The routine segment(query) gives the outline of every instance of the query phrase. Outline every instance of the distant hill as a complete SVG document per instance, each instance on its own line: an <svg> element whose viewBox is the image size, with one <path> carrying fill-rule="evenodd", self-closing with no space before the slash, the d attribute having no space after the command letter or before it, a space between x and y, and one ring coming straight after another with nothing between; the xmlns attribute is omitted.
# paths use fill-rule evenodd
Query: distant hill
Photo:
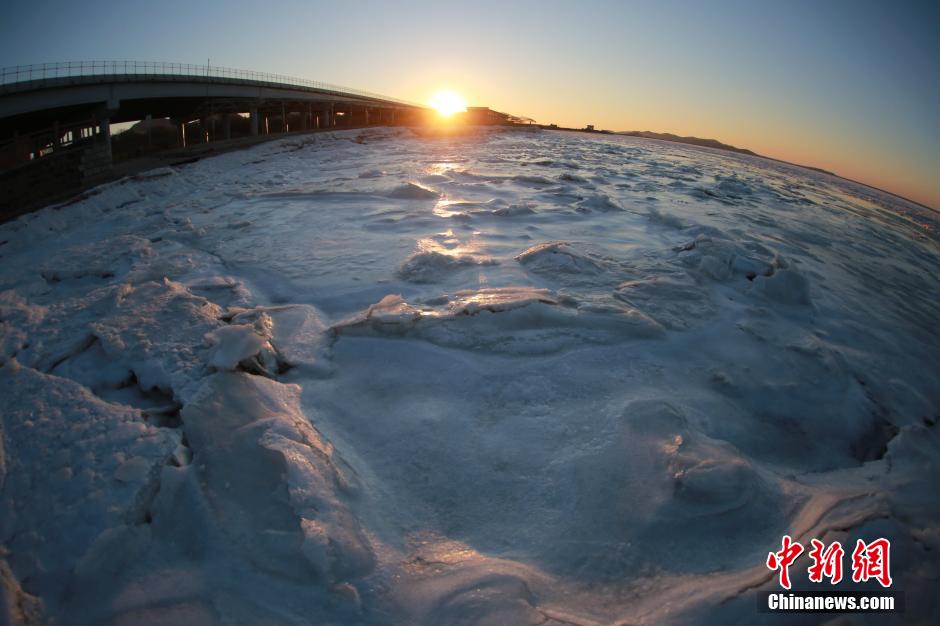
<svg viewBox="0 0 940 626"><path fill-rule="evenodd" d="M619 131L615 134L660 140L706 147L759 157L835 176L839 175L821 168L799 164L789 162L759 154L747 149L740 148L712 139L705 139L691 136L685 137L669 133L658 133L650 131Z"/></svg>
<svg viewBox="0 0 940 626"><path fill-rule="evenodd" d="M756 156L760 156L752 151L720 142L714 139L706 139L688 136L684 137L669 133L658 133L650 131L619 131L616 134L669 141L679 143L689 144L712 148L730 151L738 153Z"/></svg>
<svg viewBox="0 0 940 626"><path fill-rule="evenodd" d="M826 169L791 162L759 154L747 149L740 148L712 139L706 139L695 137L684 137L669 133L658 133L650 131L617 131L612 134L658 140L699 146L723 150L756 157L826 174L888 194L935 212L940 212L939 210L922 203L881 188L877 187L852 179L846 178ZM558 127L554 125L542 125L542 129L585 132L585 129ZM591 132L610 133L612 131L587 131Z"/></svg>

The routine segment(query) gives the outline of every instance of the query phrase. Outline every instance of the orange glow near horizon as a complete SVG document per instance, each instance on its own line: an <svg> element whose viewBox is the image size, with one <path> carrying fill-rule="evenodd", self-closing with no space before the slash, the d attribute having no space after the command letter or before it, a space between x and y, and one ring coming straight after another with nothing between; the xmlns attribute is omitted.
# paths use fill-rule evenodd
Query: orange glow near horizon
<svg viewBox="0 0 940 626"><path fill-rule="evenodd" d="M448 118L452 116L456 113L466 111L467 104L464 98L457 92L453 90L448 89L435 92L427 103L433 108L443 117Z"/></svg>
<svg viewBox="0 0 940 626"><path fill-rule="evenodd" d="M845 107L839 114L808 99L798 106L789 98L774 98L756 90L729 102L722 91L711 91L698 84L698 89L674 84L659 76L641 72L634 81L597 82L588 74L579 74L570 96L559 97L557 83L538 73L504 76L472 58L438 64L381 88L411 100L431 104L430 95L446 89L455 89L471 104L531 117L539 123L581 128L588 124L614 131L650 131L715 139L765 156L825 170L888 191L940 210L940 184L935 174L937 165L925 131L917 141L899 133L898 121L862 124L863 115ZM451 126L459 114L448 117L431 113L441 128Z"/></svg>
<svg viewBox="0 0 940 626"><path fill-rule="evenodd" d="M522 92L507 85L485 85L469 75L461 77L477 103L502 111L521 112L543 124L553 123L578 128L591 123L597 128L618 131L645 130L714 139L741 148L749 149L763 156L830 171L839 176L888 191L940 210L940 189L932 183L931 160L906 154L896 145L891 145L886 138L830 127L818 120L788 111L785 107L754 107L761 111L758 117L731 108L702 106L697 109L687 109L677 104L661 105L659 99L649 98L649 102L631 102L626 95L613 92L596 100L601 103L618 102L617 109L604 105L586 113L578 100L560 100L533 87L531 94ZM447 124L456 112L465 110L466 103L456 92L440 90L426 102L438 112L440 122ZM461 106L439 106L438 96L447 93L458 96ZM427 94L427 85L415 85L414 92Z"/></svg>

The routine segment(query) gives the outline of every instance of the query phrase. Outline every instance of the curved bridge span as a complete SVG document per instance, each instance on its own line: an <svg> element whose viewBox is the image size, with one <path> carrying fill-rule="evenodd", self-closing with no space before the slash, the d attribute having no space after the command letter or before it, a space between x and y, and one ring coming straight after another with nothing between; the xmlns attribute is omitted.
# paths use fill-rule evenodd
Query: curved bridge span
<svg viewBox="0 0 940 626"><path fill-rule="evenodd" d="M172 63L123 61L82 61L12 67L0 69L0 184L0 213L8 215L35 203L30 184L54 178L62 182L57 185L73 190L107 177L115 160L130 158L154 151L277 133L384 125L407 125L421 122L429 109L414 103L366 91L282 75L218 67ZM112 124L146 121L135 129L146 133L145 137L112 138ZM28 181L14 185L13 177Z"/></svg>
<svg viewBox="0 0 940 626"><path fill-rule="evenodd" d="M66 123L84 115L95 115L114 122L142 119L142 114L157 117L193 116L205 113L208 105L216 104L220 111L242 108L247 112L252 108L269 109L271 105L290 105L291 113L303 109L302 104L315 109L347 111L412 113L427 110L420 105L370 92L295 77L227 68L183 64L122 61L95 61L46 64L4 68L0 73L0 131L22 130L51 119Z"/></svg>

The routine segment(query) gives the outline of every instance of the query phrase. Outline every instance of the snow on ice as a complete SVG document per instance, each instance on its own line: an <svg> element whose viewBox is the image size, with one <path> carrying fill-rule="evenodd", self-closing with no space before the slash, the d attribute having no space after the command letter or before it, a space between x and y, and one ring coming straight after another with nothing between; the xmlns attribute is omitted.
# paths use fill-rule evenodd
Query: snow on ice
<svg viewBox="0 0 940 626"><path fill-rule="evenodd" d="M894 585L906 594L905 621L939 622L940 480L940 247L938 214L892 196L817 172L746 156L634 138L527 131L487 131L451 138L425 138L401 128L296 137L103 186L79 201L0 224L0 610L8 623L103 624L638 624L755 622L754 589L775 589L776 578L763 562L784 533L803 543L891 538ZM796 587L806 574L790 568Z"/></svg>

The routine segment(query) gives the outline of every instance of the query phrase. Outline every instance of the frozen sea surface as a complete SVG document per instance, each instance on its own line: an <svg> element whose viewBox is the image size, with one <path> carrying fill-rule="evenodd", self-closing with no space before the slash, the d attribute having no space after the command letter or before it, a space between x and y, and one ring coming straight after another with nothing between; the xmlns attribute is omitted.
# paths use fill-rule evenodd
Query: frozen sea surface
<svg viewBox="0 0 940 626"><path fill-rule="evenodd" d="M422 137L408 130L374 129L291 138L114 183L69 206L44 210L0 226L0 542L1 609L7 622L69 624L572 624L751 623L771 618L756 612L754 591L778 585L763 561L786 532L802 542L889 538L895 587L905 592L907 613L897 619L939 623L940 535L940 219L929 210L841 179L765 160L642 139L528 131L484 131L447 139ZM805 557L791 575L806 587Z"/></svg>

